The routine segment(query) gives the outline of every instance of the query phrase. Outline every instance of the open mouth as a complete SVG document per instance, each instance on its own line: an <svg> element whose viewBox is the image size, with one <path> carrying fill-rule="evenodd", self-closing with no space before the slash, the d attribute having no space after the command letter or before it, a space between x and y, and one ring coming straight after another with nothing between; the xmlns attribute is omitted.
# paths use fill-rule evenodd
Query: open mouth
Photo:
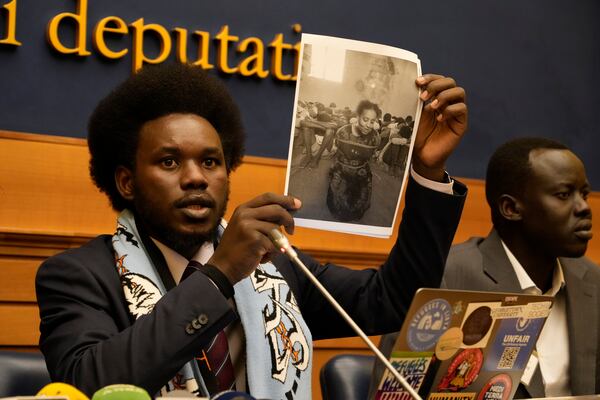
<svg viewBox="0 0 600 400"><path fill-rule="evenodd" d="M187 216L191 218L198 219L204 219L210 214L211 208L202 206L200 205L188 205L188 206L180 208L183 213Z"/></svg>
<svg viewBox="0 0 600 400"><path fill-rule="evenodd" d="M198 219L206 218L210 214L211 210L215 205L215 202L209 196L205 195L193 195L182 199L176 202L175 206L183 212L187 216L191 218Z"/></svg>

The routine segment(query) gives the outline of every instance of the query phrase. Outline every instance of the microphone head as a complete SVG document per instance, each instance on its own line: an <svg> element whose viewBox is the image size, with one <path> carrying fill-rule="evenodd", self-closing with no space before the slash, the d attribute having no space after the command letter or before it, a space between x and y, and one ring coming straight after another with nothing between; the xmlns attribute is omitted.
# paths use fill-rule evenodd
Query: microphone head
<svg viewBox="0 0 600 400"><path fill-rule="evenodd" d="M54 397L58 396L67 398L70 400L89 400L89 398L82 392L73 386L65 383L57 382L53 382L43 387L36 395L37 396Z"/></svg>
<svg viewBox="0 0 600 400"><path fill-rule="evenodd" d="M271 240L276 247L283 253L284 253L290 257L296 257L297 255L296 251L292 247L289 242L287 238L279 229L275 228L270 231L269 234Z"/></svg>
<svg viewBox="0 0 600 400"><path fill-rule="evenodd" d="M280 248L285 247L286 242L287 242L286 238L281 232L279 229L273 228L269 233L270 238L273 243L278 247Z"/></svg>
<svg viewBox="0 0 600 400"><path fill-rule="evenodd" d="M151 398L146 390L136 386L128 384L113 384L102 388L95 392L91 400L151 400Z"/></svg>

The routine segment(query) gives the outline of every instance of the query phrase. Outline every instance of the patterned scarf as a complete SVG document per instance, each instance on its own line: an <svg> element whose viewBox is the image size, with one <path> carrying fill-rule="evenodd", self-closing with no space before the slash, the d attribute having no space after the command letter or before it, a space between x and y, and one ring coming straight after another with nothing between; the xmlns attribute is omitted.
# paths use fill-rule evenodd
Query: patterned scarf
<svg viewBox="0 0 600 400"><path fill-rule="evenodd" d="M282 399L311 399L312 343L311 334L301 314L294 296L286 281L272 263L260 264L250 276L236 284L234 298L239 316L245 333L248 387L255 398ZM156 304L167 291L140 237L133 214L128 210L124 210L117 219L117 228L112 240L117 268L130 313L136 319L151 312ZM184 389L197 395L205 395L207 390L196 364L192 359L180 371L161 391L162 395L177 389ZM223 221L218 229L218 238L222 235L225 225Z"/></svg>

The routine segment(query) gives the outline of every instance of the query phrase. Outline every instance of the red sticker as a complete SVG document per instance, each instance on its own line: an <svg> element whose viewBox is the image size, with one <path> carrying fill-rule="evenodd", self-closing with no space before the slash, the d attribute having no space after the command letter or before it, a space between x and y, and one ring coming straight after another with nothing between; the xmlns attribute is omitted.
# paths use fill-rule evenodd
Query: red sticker
<svg viewBox="0 0 600 400"><path fill-rule="evenodd" d="M495 376L488 382L485 385L479 394L477 400L508 400L512 389L512 381L509 375L505 374L500 374Z"/></svg>
<svg viewBox="0 0 600 400"><path fill-rule="evenodd" d="M477 377L482 365L483 359L483 355L481 349L475 348L473 349L466 349L460 352L453 360L449 366L447 371L438 386L438 390L444 390L455 391L463 389L469 386Z"/></svg>

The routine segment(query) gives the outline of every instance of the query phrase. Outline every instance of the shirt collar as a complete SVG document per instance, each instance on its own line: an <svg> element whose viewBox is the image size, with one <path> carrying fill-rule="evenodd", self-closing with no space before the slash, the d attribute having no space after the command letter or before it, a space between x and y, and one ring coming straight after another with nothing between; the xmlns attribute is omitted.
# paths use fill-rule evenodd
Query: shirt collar
<svg viewBox="0 0 600 400"><path fill-rule="evenodd" d="M526 293L537 294L542 294L541 290L537 287L518 260L502 240L501 241L502 245L511 264L517 276L522 291ZM556 261L556 267L554 268L551 288L544 294L547 295L555 296L565 284L564 276L561 263L557 258Z"/></svg>
<svg viewBox="0 0 600 400"><path fill-rule="evenodd" d="M188 264L188 260L183 256L167 246L155 239L151 238L161 252L174 280L178 284L184 271ZM194 260L204 265L212 256L214 252L214 247L213 242L209 241L204 243L192 258Z"/></svg>

